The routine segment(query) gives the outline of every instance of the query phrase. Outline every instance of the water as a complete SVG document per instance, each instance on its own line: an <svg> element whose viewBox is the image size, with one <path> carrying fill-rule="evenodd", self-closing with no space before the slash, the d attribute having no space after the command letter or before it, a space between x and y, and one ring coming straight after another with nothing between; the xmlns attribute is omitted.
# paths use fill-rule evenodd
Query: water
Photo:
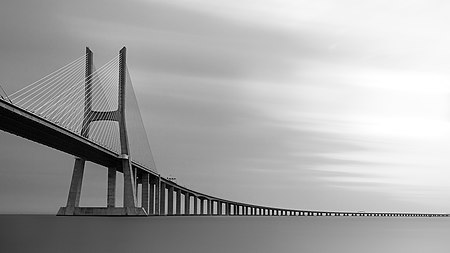
<svg viewBox="0 0 450 253"><path fill-rule="evenodd" d="M324 253L333 252L351 253L390 252L421 252L450 252L450 218L372 218L350 217L148 217L142 218L134 217L59 217L47 215L2 215L0 219L0 252L160 252L190 252L195 253L212 252L216 253L243 252L248 253L303 252L307 253L312 252Z"/></svg>

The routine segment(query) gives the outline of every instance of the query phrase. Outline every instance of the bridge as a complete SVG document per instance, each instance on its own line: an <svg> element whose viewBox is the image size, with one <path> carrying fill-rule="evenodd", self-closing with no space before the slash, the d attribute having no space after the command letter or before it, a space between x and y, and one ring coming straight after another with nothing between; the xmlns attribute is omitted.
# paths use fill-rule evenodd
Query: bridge
<svg viewBox="0 0 450 253"><path fill-rule="evenodd" d="M119 54L97 70L93 63L93 53L88 47L84 55L52 73L12 94L0 98L0 129L10 133L64 152L75 156L73 172L66 205L58 210L58 215L112 215L116 216L181 215L306 216L353 216L376 217L448 217L450 214L438 213L348 212L292 209L272 207L240 202L225 199L189 189L161 176L156 168L144 128L126 64L126 47L120 50ZM86 161L106 167L108 171L107 182L107 207L79 207L84 170ZM116 181L117 171L123 174L123 207L116 206Z"/></svg>

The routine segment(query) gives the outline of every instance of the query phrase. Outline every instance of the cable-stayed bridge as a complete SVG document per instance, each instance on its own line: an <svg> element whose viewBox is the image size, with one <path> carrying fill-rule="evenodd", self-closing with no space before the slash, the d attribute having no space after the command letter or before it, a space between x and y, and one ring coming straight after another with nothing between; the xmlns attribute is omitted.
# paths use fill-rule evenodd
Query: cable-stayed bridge
<svg viewBox="0 0 450 253"><path fill-rule="evenodd" d="M73 172L66 206L60 208L57 215L276 215L305 216L378 216L413 217L447 217L448 214L372 212L348 212L305 210L297 210L256 205L228 200L189 189L161 176L156 169L126 63L126 47L120 50L118 55L99 68L94 68L92 51L86 47L86 54L52 73L17 91L0 99L0 129L59 150L75 156ZM107 207L79 207L85 164L87 160L108 168L107 187ZM123 207L116 206L116 178L117 172L123 173Z"/></svg>

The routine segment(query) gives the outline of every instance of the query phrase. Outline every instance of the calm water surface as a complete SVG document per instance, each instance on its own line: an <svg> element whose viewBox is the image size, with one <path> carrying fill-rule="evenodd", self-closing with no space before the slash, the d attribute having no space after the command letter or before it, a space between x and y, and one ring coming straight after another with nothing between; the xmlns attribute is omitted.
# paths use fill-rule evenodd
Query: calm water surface
<svg viewBox="0 0 450 253"><path fill-rule="evenodd" d="M163 252L190 252L195 253L212 252L216 253L243 252L265 253L286 252L324 253L333 252L351 253L388 252L434 252L450 252L450 218L374 218L340 217L148 217L144 218L106 217L59 217L47 215L1 215L0 220L0 252Z"/></svg>

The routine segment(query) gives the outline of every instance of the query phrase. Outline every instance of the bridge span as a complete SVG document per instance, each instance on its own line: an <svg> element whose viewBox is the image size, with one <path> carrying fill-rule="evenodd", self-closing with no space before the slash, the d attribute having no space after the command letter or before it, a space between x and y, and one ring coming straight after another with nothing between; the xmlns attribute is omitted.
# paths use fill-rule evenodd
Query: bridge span
<svg viewBox="0 0 450 253"><path fill-rule="evenodd" d="M160 215L221 215L244 216L334 216L357 217L448 217L449 214L382 212L355 212L302 210L272 207L234 201L213 196L187 188L161 176L154 167L154 163L147 164L134 158L133 154L136 150L130 149L125 113L125 94L130 91L131 83L127 84L126 49L124 46L117 57L119 72L117 83L115 83L117 96L116 106L101 109L99 99L108 100L95 93L103 90L101 86L102 82L97 80L104 68L94 70L92 51L87 47L85 57L79 61L85 61L84 78L73 86L54 92L45 87L55 85L54 81L42 81L38 87L33 86L30 93L17 100L0 99L0 129L7 132L67 153L76 157L66 206L60 208L57 215L133 215L137 216ZM108 168L107 189L107 207L79 207L84 168L86 160ZM107 145L93 137L98 129L92 125L107 122L116 124L117 147ZM116 206L116 180L117 172L122 173L124 178L122 207ZM74 97L82 101L70 104L64 109L60 109L59 101L68 101ZM73 124L61 124L79 116L69 114L77 110L78 106L82 116ZM24 98L37 100L25 106L20 103ZM115 134L112 130L104 131L100 128L100 133ZM56 83L63 83L63 78ZM81 92L81 96L73 91ZM143 158L150 159L151 155ZM60 72L60 76L67 72ZM52 97L47 96L52 92ZM114 140L107 143L115 143ZM105 137L109 140L110 136Z"/></svg>

